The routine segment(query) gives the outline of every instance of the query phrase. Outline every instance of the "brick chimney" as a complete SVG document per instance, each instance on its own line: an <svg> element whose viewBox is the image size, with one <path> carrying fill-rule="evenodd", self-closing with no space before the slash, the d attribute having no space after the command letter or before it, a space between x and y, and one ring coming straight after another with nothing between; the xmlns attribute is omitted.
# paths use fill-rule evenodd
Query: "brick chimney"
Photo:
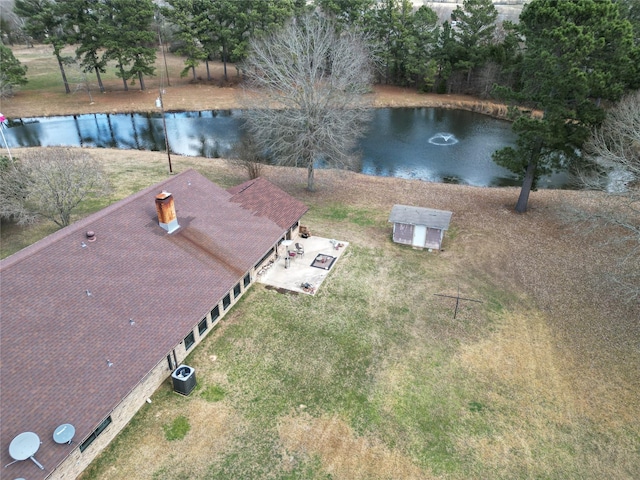
<svg viewBox="0 0 640 480"><path fill-rule="evenodd" d="M164 191L155 196L155 202L159 225L169 233L176 231L179 227L176 214L173 197L171 193Z"/></svg>

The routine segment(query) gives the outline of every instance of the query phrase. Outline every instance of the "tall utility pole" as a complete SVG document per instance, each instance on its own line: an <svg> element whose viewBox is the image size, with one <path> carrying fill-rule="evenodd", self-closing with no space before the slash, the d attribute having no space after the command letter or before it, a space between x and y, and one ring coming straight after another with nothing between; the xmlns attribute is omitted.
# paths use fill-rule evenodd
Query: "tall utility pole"
<svg viewBox="0 0 640 480"><path fill-rule="evenodd" d="M168 135L166 123L165 114L163 104L163 92L162 79L159 90L159 95L156 100L156 107L160 108L161 112L163 127L163 133L165 141L165 146L167 154L168 160L169 169L169 173L173 173L170 152L170 148L168 139Z"/></svg>
<svg viewBox="0 0 640 480"><path fill-rule="evenodd" d="M157 26L158 31L159 45L162 53L167 81L167 86L171 86L170 81L167 63L166 55L166 51L162 40L160 23L158 23ZM164 17L160 17L162 18L162 23L164 26Z"/></svg>
<svg viewBox="0 0 640 480"><path fill-rule="evenodd" d="M162 16L156 17L154 16L157 22L157 27L159 44L163 57L165 70L164 68L164 75L161 70L159 91L159 95L156 100L156 107L160 108L161 114L162 115L163 131L164 136L169 168L169 173L173 173L170 152L170 147L168 139L168 133L166 123L163 100L164 78L166 73L167 85L170 86L170 82L169 77L166 56L164 46L162 40L160 24L158 20Z"/></svg>

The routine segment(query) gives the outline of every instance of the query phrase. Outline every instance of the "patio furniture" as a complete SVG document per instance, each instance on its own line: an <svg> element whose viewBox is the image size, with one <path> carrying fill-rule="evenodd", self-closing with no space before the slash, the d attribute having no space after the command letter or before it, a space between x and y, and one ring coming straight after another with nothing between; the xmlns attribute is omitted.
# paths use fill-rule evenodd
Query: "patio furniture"
<svg viewBox="0 0 640 480"><path fill-rule="evenodd" d="M307 282L303 282L301 285L301 289L305 292L307 293L314 294L315 292L315 286L312 284Z"/></svg>
<svg viewBox="0 0 640 480"><path fill-rule="evenodd" d="M290 259L295 260L295 258L297 254L295 251L289 251L288 254Z"/></svg>
<svg viewBox="0 0 640 480"><path fill-rule="evenodd" d="M301 257L305 256L304 255L304 247L299 243L295 243L296 253Z"/></svg>
<svg viewBox="0 0 640 480"><path fill-rule="evenodd" d="M303 238L309 238L311 235L311 233L308 227L300 225L299 230L300 236Z"/></svg>

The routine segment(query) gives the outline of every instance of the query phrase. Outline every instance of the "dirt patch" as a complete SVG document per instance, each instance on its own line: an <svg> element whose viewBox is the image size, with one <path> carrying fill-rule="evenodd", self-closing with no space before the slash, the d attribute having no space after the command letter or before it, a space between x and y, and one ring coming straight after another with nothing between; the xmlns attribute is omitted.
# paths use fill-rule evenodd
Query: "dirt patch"
<svg viewBox="0 0 640 480"><path fill-rule="evenodd" d="M309 457L320 456L324 471L336 479L352 480L378 478L395 478L425 480L436 476L425 476L425 472L413 464L410 459L390 450L376 439L356 436L347 424L337 417L314 418L305 414L282 418L278 430L282 442L286 450Z"/></svg>
<svg viewBox="0 0 640 480"><path fill-rule="evenodd" d="M527 392L532 396L552 401L562 407L564 418L566 410L576 412L577 406L574 398L567 398L566 394L570 391L562 374L564 367L556 351L552 333L539 313L530 310L530 312L510 315L506 324L495 334L479 343L465 346L458 355L461 363L474 372L487 383L500 382L517 385L517 390Z"/></svg>
<svg viewBox="0 0 640 480"><path fill-rule="evenodd" d="M134 456L128 449L118 449L119 456L112 467L91 477L97 480L112 478L164 478L163 472L178 472L186 470L189 474L185 478L204 477L213 458L224 453L233 437L232 433L242 428L242 418L223 402L209 403L201 399L193 399L184 405L182 413L189 418L190 429L184 439L167 442L162 426L173 421L176 411L162 410L155 413L155 428L146 428L139 432L132 432L132 437L144 435L140 440L132 439L136 447ZM185 457L189 459L188 463L184 462Z"/></svg>
<svg viewBox="0 0 640 480"><path fill-rule="evenodd" d="M268 290L273 290L281 294L293 295L297 295L300 293L294 291L283 288L271 286L272 285L265 285L264 288Z"/></svg>

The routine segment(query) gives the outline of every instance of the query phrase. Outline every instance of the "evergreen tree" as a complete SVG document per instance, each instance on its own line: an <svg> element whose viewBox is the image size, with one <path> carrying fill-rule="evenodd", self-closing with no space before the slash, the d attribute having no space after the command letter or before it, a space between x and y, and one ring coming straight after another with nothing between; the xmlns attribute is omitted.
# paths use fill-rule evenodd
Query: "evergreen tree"
<svg viewBox="0 0 640 480"><path fill-rule="evenodd" d="M51 0L16 0L14 6L14 12L25 20L25 32L33 38L46 44L50 44L53 48L53 53L57 60L65 89L67 95L71 92L64 67L64 65L70 62L71 58L63 55L62 51L67 43L63 28L63 18L58 11L57 4Z"/></svg>
<svg viewBox="0 0 640 480"><path fill-rule="evenodd" d="M246 16L246 9L249 2L229 0L208 0L201 14L200 21L201 30L200 37L209 56L220 59L223 63L224 80L228 81L227 67L230 57L241 37L241 31L244 26L242 21ZM209 72L207 64L208 79Z"/></svg>
<svg viewBox="0 0 640 480"><path fill-rule="evenodd" d="M203 12L206 12L206 0L167 0L168 7L164 7L162 10L163 15L175 26L177 30L174 34L177 41L176 52L186 57L185 64L185 68L181 71L181 76L186 76L191 70L193 82L197 79L195 69L199 64L207 59L208 54L200 37L203 31L206 31L202 24Z"/></svg>
<svg viewBox="0 0 640 480"><path fill-rule="evenodd" d="M436 73L435 88L438 93L443 93L450 92L451 88L449 81L452 74L454 61L459 55L458 50L460 45L455 41L452 28L450 23L445 21L441 28L433 55L436 65Z"/></svg>
<svg viewBox="0 0 640 480"><path fill-rule="evenodd" d="M67 43L77 45L75 53L84 72L95 71L100 91L105 91L101 76L106 70L107 58L103 50L107 33L106 24L102 21L106 16L104 2L88 0L66 0L58 4L58 10L64 17L65 30L68 34Z"/></svg>
<svg viewBox="0 0 640 480"><path fill-rule="evenodd" d="M433 10L426 6L420 6L413 14L411 20L411 25L405 42L406 52L406 68L407 82L415 85L419 88L428 91L432 89L435 82L436 68L436 62L433 55L437 42L440 30L437 14Z"/></svg>
<svg viewBox="0 0 640 480"><path fill-rule="evenodd" d="M521 69L520 90L502 89L502 94L511 99L528 102L532 108L543 113L539 116L520 114L513 125L513 130L519 135L516 148L502 149L494 154L495 161L522 176L523 183L515 211L526 212L530 190L534 189L538 177L560 167L565 167L573 160L592 127L599 124L605 114L599 104L601 99L617 100L622 95L630 79L638 75L638 65L632 62L633 38L631 23L620 17L617 4L609 0L532 0L522 11L518 28L526 44Z"/></svg>
<svg viewBox="0 0 640 480"><path fill-rule="evenodd" d="M116 60L118 69L117 74L123 81L124 89L128 90L128 79L137 76L141 90L145 90L144 75L153 75L155 70L156 51L154 47L157 34L151 30L154 12L153 0L139 0L135 2L128 0L106 0L105 5L105 17L102 23L104 30L104 45L106 49L106 58Z"/></svg>
<svg viewBox="0 0 640 480"><path fill-rule="evenodd" d="M24 85L28 82L26 76L27 67L21 64L18 59L15 58L10 48L0 43L0 97L12 96L15 86Z"/></svg>
<svg viewBox="0 0 640 480"><path fill-rule="evenodd" d="M381 74L381 81L388 84L398 83L405 78L407 49L405 44L411 24L412 10L412 4L407 0L382 0L374 6L368 23L365 29L370 38L374 41L374 50L380 64Z"/></svg>
<svg viewBox="0 0 640 480"><path fill-rule="evenodd" d="M472 71L484 63L488 58L491 44L493 43L498 13L491 0L464 0L462 8L458 5L451 15L452 23L455 22L453 34L460 47L457 51L459 55L455 62L454 68L465 71L467 76L467 86L470 82Z"/></svg>
<svg viewBox="0 0 640 480"><path fill-rule="evenodd" d="M259 0L243 0L247 6L238 16L237 40L231 53L231 61L236 62L241 62L247 58L249 46L251 39L269 34L284 26L292 17L305 14L309 7L304 0L274 0L267 2Z"/></svg>
<svg viewBox="0 0 640 480"><path fill-rule="evenodd" d="M343 27L355 28L359 30L365 30L371 19L371 13L376 3L376 0L316 0L316 4L321 8L324 13L334 18L337 24Z"/></svg>

